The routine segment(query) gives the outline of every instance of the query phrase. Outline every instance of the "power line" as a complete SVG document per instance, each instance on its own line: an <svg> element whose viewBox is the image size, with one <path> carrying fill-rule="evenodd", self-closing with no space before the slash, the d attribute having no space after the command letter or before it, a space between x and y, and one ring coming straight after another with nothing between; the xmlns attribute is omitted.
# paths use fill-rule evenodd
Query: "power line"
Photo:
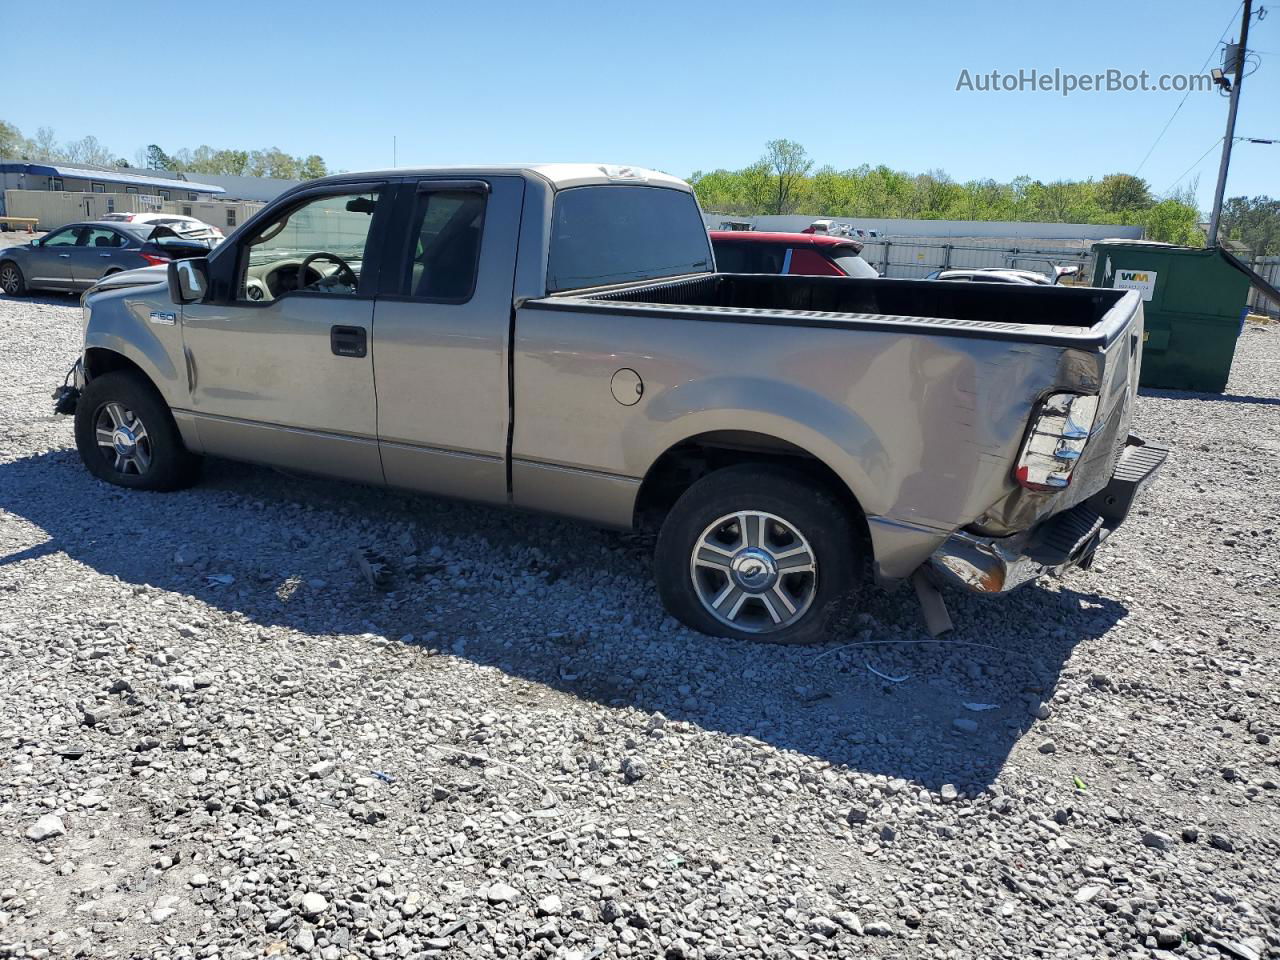
<svg viewBox="0 0 1280 960"><path fill-rule="evenodd" d="M1164 125L1134 172L1135 176L1139 173L1189 97L1191 92L1190 86ZM1210 53L1206 58L1199 71L1202 74L1235 22L1235 18L1243 4L1243 0L1236 8L1219 38L1215 43Z"/></svg>
<svg viewBox="0 0 1280 960"><path fill-rule="evenodd" d="M1207 150L1172 183L1165 192L1166 196L1172 192L1174 188L1190 173L1217 147L1221 144L1224 138L1221 136L1211 144Z"/></svg>

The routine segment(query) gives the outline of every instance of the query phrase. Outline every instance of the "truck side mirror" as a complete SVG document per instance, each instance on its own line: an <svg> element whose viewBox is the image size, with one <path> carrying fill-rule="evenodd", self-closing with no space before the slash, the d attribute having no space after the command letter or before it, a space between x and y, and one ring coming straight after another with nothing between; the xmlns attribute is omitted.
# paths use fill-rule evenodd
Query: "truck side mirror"
<svg viewBox="0 0 1280 960"><path fill-rule="evenodd" d="M170 262L168 269L168 284L171 301L179 305L203 300L208 289L207 258L194 258L185 260Z"/></svg>

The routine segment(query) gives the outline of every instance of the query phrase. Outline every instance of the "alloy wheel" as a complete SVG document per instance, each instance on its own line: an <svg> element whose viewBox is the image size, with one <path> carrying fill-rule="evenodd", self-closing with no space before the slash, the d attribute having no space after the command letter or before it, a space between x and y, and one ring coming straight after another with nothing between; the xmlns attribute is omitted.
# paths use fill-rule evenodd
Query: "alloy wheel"
<svg viewBox="0 0 1280 960"><path fill-rule="evenodd" d="M764 633L785 629L803 618L817 594L817 559L812 547L796 527L777 515L759 511L741 511L723 516L709 525L695 542L690 562L690 573L696 593L704 608L721 623L745 632Z"/></svg>
<svg viewBox="0 0 1280 960"><path fill-rule="evenodd" d="M142 476L150 469L153 453L151 439L144 424L136 414L118 401L108 401L99 407L94 419L95 435L100 452L116 472L121 474Z"/></svg>

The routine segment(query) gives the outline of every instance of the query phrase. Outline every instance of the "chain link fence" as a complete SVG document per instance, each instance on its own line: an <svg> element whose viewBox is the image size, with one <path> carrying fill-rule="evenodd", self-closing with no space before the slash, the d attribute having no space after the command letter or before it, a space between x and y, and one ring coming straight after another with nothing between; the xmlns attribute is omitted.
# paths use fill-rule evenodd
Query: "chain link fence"
<svg viewBox="0 0 1280 960"><path fill-rule="evenodd" d="M1055 267L1077 265L1080 269L1075 280L1087 281L1092 269L1092 255L1089 247L1005 246L980 242L958 243L931 240L919 241L909 238L884 238L864 241L862 257L888 278L919 279L941 269L1008 268L1036 271L1052 277Z"/></svg>
<svg viewBox="0 0 1280 960"><path fill-rule="evenodd" d="M1250 267L1274 287L1280 287L1280 256L1268 256L1266 257L1256 257L1249 261ZM1251 288L1248 301L1250 312L1269 316L1280 320L1280 304L1275 303L1256 288Z"/></svg>

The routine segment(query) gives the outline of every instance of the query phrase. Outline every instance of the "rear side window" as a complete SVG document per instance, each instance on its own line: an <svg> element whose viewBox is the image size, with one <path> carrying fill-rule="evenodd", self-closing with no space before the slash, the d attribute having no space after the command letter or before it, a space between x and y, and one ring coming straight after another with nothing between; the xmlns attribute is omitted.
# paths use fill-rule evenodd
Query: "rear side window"
<svg viewBox="0 0 1280 960"><path fill-rule="evenodd" d="M409 261L401 278L399 294L417 299L457 303L469 300L475 289L486 196L478 190L433 190L418 194L411 230Z"/></svg>
<svg viewBox="0 0 1280 960"><path fill-rule="evenodd" d="M87 228L84 245L98 247L114 248L124 246L125 238L120 234L113 230L101 228Z"/></svg>
<svg viewBox="0 0 1280 960"><path fill-rule="evenodd" d="M599 185L560 190L554 202L547 280L547 291L551 292L711 271L710 242L693 194L673 189L625 185Z"/></svg>
<svg viewBox="0 0 1280 960"><path fill-rule="evenodd" d="M767 243L722 241L713 243L717 270L724 273L749 273L780 274L785 261L786 247Z"/></svg>

